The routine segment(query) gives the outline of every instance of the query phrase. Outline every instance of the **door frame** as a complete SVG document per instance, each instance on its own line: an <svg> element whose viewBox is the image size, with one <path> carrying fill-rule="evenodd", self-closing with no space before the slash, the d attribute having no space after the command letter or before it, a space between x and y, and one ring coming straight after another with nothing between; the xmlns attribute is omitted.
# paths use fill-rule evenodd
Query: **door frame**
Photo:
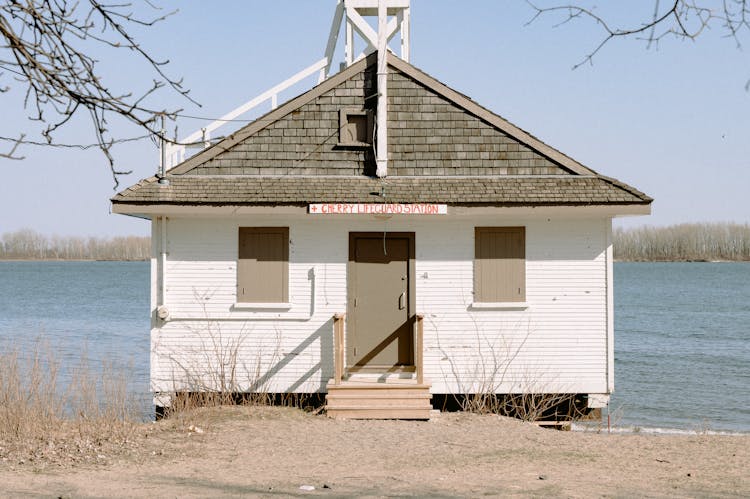
<svg viewBox="0 0 750 499"><path fill-rule="evenodd" d="M369 231L367 232L349 232L349 242L347 266L347 309L345 333L345 339L344 372L383 372L384 368L376 366L353 367L348 365L348 338L356 333L353 320L356 316L354 304L354 297L356 277L356 258L355 243L358 238L375 238L382 239L385 233L386 239L393 237L395 239L407 239L409 244L407 267L407 321L412 341L411 358L411 363L398 369L391 367L384 369L389 372L400 371L412 372L415 368L414 325L416 318L416 289L415 284L416 280L415 259L415 232L392 232L388 231L382 232Z"/></svg>

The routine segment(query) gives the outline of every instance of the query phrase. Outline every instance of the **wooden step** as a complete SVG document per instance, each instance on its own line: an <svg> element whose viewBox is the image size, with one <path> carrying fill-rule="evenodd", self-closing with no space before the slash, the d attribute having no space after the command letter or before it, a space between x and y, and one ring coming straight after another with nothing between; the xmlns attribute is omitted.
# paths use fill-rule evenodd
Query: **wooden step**
<svg viewBox="0 0 750 499"><path fill-rule="evenodd" d="M405 383L403 379L396 383L390 382L370 382L358 380L356 381L345 381L339 384L329 383L326 398L326 411L330 417L346 419L429 419L432 410L430 388L430 384L418 384L414 381Z"/></svg>
<svg viewBox="0 0 750 499"><path fill-rule="evenodd" d="M400 408L386 409L331 409L327 410L328 416L337 419L402 419L429 420L431 412L431 405L429 409L404 409Z"/></svg>
<svg viewBox="0 0 750 499"><path fill-rule="evenodd" d="M371 389L346 389L348 390L332 389L329 387L328 396L336 396L365 397L372 396L384 398L419 397L420 395L429 394L429 389L400 390L384 389L377 390Z"/></svg>
<svg viewBox="0 0 750 499"><path fill-rule="evenodd" d="M383 384L408 384L415 385L417 382L413 375L403 376L375 376L359 374L351 375L342 381L346 383L359 383L370 384L374 383Z"/></svg>
<svg viewBox="0 0 750 499"><path fill-rule="evenodd" d="M379 397L343 397L329 396L327 399L327 408L387 408L424 408L431 409L430 395L422 395L419 397L401 397L397 398Z"/></svg>
<svg viewBox="0 0 750 499"><path fill-rule="evenodd" d="M379 408L390 409L397 408L420 409L432 409L429 399L373 399L352 399L346 400L328 399L326 409L352 409L356 408L367 409L375 409Z"/></svg>
<svg viewBox="0 0 750 499"><path fill-rule="evenodd" d="M392 383L352 381L345 381L337 385L329 382L327 386L328 393L346 393L350 394L359 393L375 393L393 395L415 393L429 393L431 384L417 384L415 380L411 383Z"/></svg>
<svg viewBox="0 0 750 499"><path fill-rule="evenodd" d="M389 405L371 406L356 404L334 404L326 407L326 411L330 414L336 411L376 411L380 410L395 411L425 411L429 412L432 408L431 405L413 404L406 404L387 406Z"/></svg>
<svg viewBox="0 0 750 499"><path fill-rule="evenodd" d="M335 384L333 380L329 380L327 384L328 388L340 388L363 387L371 388L378 387L397 388L395 389L406 388L428 388L432 386L427 379L424 383L420 384L414 379L389 379L384 381L378 380L369 380L358 378L350 380L344 380L339 384Z"/></svg>
<svg viewBox="0 0 750 499"><path fill-rule="evenodd" d="M377 401L392 400L417 400L429 402L431 395L429 392L421 392L423 393L401 394L392 395L382 394L377 394L367 393L363 394L335 393L329 393L326 397L330 400L338 400L342 401L351 400L369 400L377 402Z"/></svg>

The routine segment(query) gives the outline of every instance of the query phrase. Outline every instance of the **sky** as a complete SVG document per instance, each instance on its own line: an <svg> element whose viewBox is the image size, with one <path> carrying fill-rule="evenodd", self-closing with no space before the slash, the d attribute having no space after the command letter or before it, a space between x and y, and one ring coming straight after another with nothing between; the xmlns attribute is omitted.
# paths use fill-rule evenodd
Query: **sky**
<svg viewBox="0 0 750 499"><path fill-rule="evenodd" d="M527 25L534 12L524 0L459 2L447 0L411 0L411 63L597 172L623 181L655 198L650 216L617 219L616 226L665 225L692 222L750 222L750 92L744 88L750 77L750 57L718 29L707 32L695 42L665 38L655 50L636 38L611 40L594 59L594 63L572 70L601 40L605 33L592 22L578 22L555 27L560 18L546 17ZM155 26L134 31L144 47L158 58L169 59L168 74L182 78L201 108L170 92L161 92L151 102L161 108L183 108L183 114L216 119L323 57L336 1L328 0L223 1L219 2L156 0L166 10L180 10ZM85 151L26 147L17 152L26 157L22 162L0 158L0 234L28 227L44 234L91 236L148 235L148 221L109 213L114 184L103 154L95 149ZM120 190L156 172L159 152L150 140L115 146L116 167L134 172L120 178ZM148 87L152 74L134 59L101 52L101 75L113 88L136 89ZM23 108L23 95L18 84L0 96L0 136L16 136L25 130L29 139L38 140ZM622 2L585 2L616 25L634 25L652 15L654 0ZM94 143L91 125L84 119L74 120L58 137L63 142ZM209 122L182 117L167 127L183 137ZM112 122L112 130L118 138L143 134L132 126ZM280 96L280 103L311 87L314 79ZM234 123L215 132L223 135L242 125ZM149 6L136 1L135 5L148 14Z"/></svg>

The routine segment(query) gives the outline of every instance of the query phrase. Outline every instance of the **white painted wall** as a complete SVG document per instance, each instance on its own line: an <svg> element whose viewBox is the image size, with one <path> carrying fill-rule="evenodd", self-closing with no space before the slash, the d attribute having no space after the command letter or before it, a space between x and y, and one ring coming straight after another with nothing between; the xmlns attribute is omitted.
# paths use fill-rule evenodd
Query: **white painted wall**
<svg viewBox="0 0 750 499"><path fill-rule="evenodd" d="M170 322L156 322L152 334L152 390L169 391L183 383L217 384L219 378L230 379L230 366L236 365L234 380L244 387L274 392L325 392L325 384L333 375L332 314L346 311L346 270L349 231L413 231L416 235L416 312L424 315L425 377L432 382L432 393L470 392L492 384L498 392L525 391L607 393L611 367L608 336L607 255L609 218L559 218L532 216L470 216L394 217L386 222L368 217L305 215L258 215L232 218L168 217L165 305L170 309ZM472 309L474 227L522 225L526 227L528 308L524 310ZM289 290L291 309L240 309L235 306L237 235L239 226L290 226Z"/></svg>

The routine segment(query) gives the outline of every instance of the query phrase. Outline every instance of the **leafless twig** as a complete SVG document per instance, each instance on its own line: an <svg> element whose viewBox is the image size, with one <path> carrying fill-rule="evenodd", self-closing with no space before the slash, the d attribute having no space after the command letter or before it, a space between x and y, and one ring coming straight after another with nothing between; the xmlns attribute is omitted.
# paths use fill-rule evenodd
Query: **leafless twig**
<svg viewBox="0 0 750 499"><path fill-rule="evenodd" d="M47 144L56 144L54 133L79 114L89 114L98 146L107 158L117 188L119 175L126 173L116 170L110 148L117 142L110 134L108 118L114 116L143 128L151 135L162 136L158 121L161 115L173 116L178 111L152 107L146 103L159 89L169 88L194 103L181 81L166 74L167 60L158 60L143 48L131 33L134 27L151 27L174 13L158 13L152 18L137 16L131 3L103 3L98 0L11 0L0 3L0 81L0 88L5 93L13 84L22 87L25 94L24 104L30 119L43 123L42 135ZM134 54L156 74L148 89L140 93L114 91L102 78L94 54L102 48L120 50ZM23 140L11 144L11 150L0 155L17 159L16 150ZM152 10L159 9L146 0L142 6Z"/></svg>
<svg viewBox="0 0 750 499"><path fill-rule="evenodd" d="M695 40L705 31L717 25L740 46L740 35L743 30L750 30L750 6L747 0L670 0L665 8L661 9L659 0L655 0L653 16L650 20L639 25L630 27L615 27L592 9L573 4L560 5L549 7L540 7L528 0L528 4L534 9L535 13L527 25L532 23L544 15L562 15L562 19L555 25L558 26L581 19L587 19L594 22L604 30L604 36L600 41L581 61L574 65L573 70L586 63L593 64L593 59L608 42L615 38L634 37L647 42L647 47L658 46L659 41L669 36L691 40Z"/></svg>
<svg viewBox="0 0 750 499"><path fill-rule="evenodd" d="M17 139L2 137L0 140L5 140L10 142L10 149L6 152L0 152L0 158L3 158L15 160L22 160L26 158L23 156L16 156L16 151L21 144L24 143L25 135L21 134Z"/></svg>

